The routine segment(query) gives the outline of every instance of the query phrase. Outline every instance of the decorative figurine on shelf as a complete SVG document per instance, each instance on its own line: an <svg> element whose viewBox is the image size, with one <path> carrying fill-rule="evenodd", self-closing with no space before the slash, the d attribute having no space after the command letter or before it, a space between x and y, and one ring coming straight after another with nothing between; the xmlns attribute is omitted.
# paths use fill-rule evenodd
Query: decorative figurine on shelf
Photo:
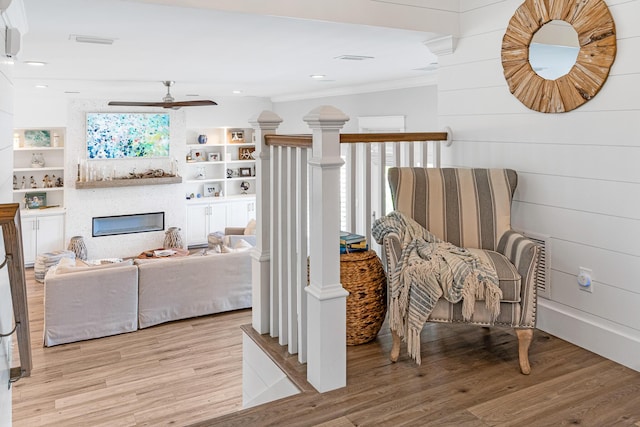
<svg viewBox="0 0 640 427"><path fill-rule="evenodd" d="M21 187L21 189L26 189L26 180L25 176L22 176Z"/></svg>
<svg viewBox="0 0 640 427"><path fill-rule="evenodd" d="M228 169L226 170L227 178L232 178L233 174L233 170L232 169Z"/></svg>
<svg viewBox="0 0 640 427"><path fill-rule="evenodd" d="M206 175L205 168L203 167L198 167L197 170L196 179L206 179Z"/></svg>
<svg viewBox="0 0 640 427"><path fill-rule="evenodd" d="M42 153L32 153L31 166L33 168L40 168L44 167L45 163Z"/></svg>
<svg viewBox="0 0 640 427"><path fill-rule="evenodd" d="M35 180L33 176L31 176L30 179L30 187L33 188L37 188L37 185Z"/></svg>
<svg viewBox="0 0 640 427"><path fill-rule="evenodd" d="M55 181L55 187L64 187L62 177L57 177Z"/></svg>
<svg viewBox="0 0 640 427"><path fill-rule="evenodd" d="M247 190L251 187L250 186L249 182L246 181L242 181L240 185L241 190L243 190L241 194L247 194Z"/></svg>
<svg viewBox="0 0 640 427"><path fill-rule="evenodd" d="M17 178L15 174L13 176L13 189L15 190L19 189L18 188Z"/></svg>
<svg viewBox="0 0 640 427"><path fill-rule="evenodd" d="M198 143L201 144L206 144L208 139L207 136L207 135L202 134L198 136Z"/></svg>

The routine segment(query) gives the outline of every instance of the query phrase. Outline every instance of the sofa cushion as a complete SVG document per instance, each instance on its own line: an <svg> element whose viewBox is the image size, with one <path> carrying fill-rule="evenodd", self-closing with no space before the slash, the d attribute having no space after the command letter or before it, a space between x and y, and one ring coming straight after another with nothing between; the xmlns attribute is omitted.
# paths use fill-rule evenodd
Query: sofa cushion
<svg viewBox="0 0 640 427"><path fill-rule="evenodd" d="M479 257L483 261L494 267L497 273L499 281L499 286L503 294L501 302L519 303L521 300L521 276L513 264L503 255L497 252L488 250L474 249L467 249L471 252Z"/></svg>
<svg viewBox="0 0 640 427"><path fill-rule="evenodd" d="M93 265L87 264L78 260L65 258L53 269L50 270L50 274L64 274L87 271L92 271L104 269L117 268L133 265L133 261L131 259L117 263L109 263L97 265Z"/></svg>

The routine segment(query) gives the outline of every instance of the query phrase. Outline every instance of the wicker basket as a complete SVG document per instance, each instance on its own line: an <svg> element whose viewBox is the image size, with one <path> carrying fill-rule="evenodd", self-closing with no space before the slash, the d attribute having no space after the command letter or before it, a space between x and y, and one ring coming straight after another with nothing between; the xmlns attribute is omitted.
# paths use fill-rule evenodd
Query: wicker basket
<svg viewBox="0 0 640 427"><path fill-rule="evenodd" d="M375 339L385 318L387 306L387 297L386 276L381 262L374 251L369 251L349 253L340 255L340 277L342 285L349 293L346 304L346 341L348 345L356 345L365 343Z"/></svg>

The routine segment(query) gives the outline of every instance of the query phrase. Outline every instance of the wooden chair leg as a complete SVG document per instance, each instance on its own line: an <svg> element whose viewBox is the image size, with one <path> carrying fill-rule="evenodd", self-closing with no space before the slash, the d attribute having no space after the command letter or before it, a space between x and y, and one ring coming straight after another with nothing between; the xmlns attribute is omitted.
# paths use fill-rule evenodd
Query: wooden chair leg
<svg viewBox="0 0 640 427"><path fill-rule="evenodd" d="M394 331L393 330L391 331L393 340L392 344L392 348L390 354L390 360L395 363L398 359L400 351L401 339L399 335Z"/></svg>
<svg viewBox="0 0 640 427"><path fill-rule="evenodd" d="M533 329L516 329L515 331L518 339L519 347L519 361L520 367L522 374L526 375L530 374L531 370L529 362L528 353L529 347L531 343L533 336Z"/></svg>

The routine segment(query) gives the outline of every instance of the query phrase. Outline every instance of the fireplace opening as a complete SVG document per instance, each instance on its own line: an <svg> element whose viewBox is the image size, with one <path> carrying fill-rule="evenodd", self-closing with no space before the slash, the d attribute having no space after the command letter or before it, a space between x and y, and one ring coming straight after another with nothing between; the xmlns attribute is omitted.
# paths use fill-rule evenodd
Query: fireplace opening
<svg viewBox="0 0 640 427"><path fill-rule="evenodd" d="M164 230L164 212L148 213L112 216L96 217L92 218L92 236L96 237L112 235L140 233Z"/></svg>

